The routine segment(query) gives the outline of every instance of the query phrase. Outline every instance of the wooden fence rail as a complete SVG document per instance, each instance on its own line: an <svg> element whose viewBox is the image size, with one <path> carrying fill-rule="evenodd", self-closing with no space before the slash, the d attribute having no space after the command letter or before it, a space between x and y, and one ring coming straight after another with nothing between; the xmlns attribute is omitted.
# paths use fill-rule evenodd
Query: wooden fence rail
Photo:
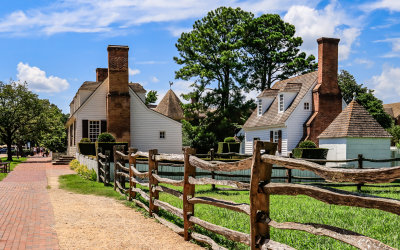
<svg viewBox="0 0 400 250"><path fill-rule="evenodd" d="M110 152L108 151L105 155L100 152L98 152L98 156L97 158L98 164L98 168L99 182L105 183L104 184L104 186L108 186L111 185L110 182L111 177L109 176L111 175L110 170L110 162L109 158L110 156Z"/></svg>
<svg viewBox="0 0 400 250"><path fill-rule="evenodd" d="M128 153L124 153L121 148L114 147L115 171L115 188L124 194L128 195L129 199L147 210L149 214L188 240L192 239L209 244L214 249L224 249L207 236L194 232L193 226L197 225L207 230L221 235L230 240L249 245L253 249L294 249L287 245L271 240L270 233L270 227L287 230L298 230L317 235L321 235L333 238L362 249L394 249L379 241L351 231L327 225L309 223L305 224L294 222L276 222L270 218L270 195L305 195L329 204L341 205L376 209L400 215L400 200L357 194L327 187L286 183L271 183L273 165L279 165L289 170L294 169L311 171L330 182L377 183L385 183L400 178L400 167L395 167L379 169L341 169L329 168L309 161L275 156L277 148L277 143L255 141L253 156L240 161L227 163L202 160L195 155L195 149L185 148L183 154L158 154L157 150L151 150L147 153L130 148ZM195 204L204 204L218 207L249 215L250 225L250 235L207 222L195 216ZM230 186L241 190L245 189L250 190L250 197L249 204L229 201L208 197L196 197L195 186L205 184ZM251 169L250 183L228 180L216 180L212 178L196 178L196 168L211 171L219 171L230 172L240 170ZM183 180L174 180L160 176L158 169L159 161L171 161L180 166L179 162L183 162L184 166ZM183 229L165 220L159 216L159 209L165 210L184 220ZM183 209L175 207L159 199L159 191L177 197L182 201ZM146 157L148 161L148 172L140 172L136 167L138 157ZM182 192L160 185L162 183L184 187ZM143 186L148 185L148 193L137 187L137 183ZM149 204L147 205L138 199L139 195ZM125 181L129 179L129 188L125 188Z"/></svg>

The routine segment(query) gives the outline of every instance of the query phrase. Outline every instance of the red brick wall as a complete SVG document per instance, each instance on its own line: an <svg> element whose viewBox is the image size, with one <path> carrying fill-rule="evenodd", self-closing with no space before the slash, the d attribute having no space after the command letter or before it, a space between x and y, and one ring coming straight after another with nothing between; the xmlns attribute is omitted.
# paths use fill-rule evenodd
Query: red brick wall
<svg viewBox="0 0 400 250"><path fill-rule="evenodd" d="M108 84L107 107L107 131L115 137L117 141L130 143L130 101L128 81L129 81L128 64L128 55L129 47L125 46L108 46Z"/></svg>
<svg viewBox="0 0 400 250"><path fill-rule="evenodd" d="M108 76L108 68L97 68L96 71L96 81L99 82L103 82Z"/></svg>
<svg viewBox="0 0 400 250"><path fill-rule="evenodd" d="M313 114L306 124L306 131L305 140L311 140L318 145L319 142L317 137L326 129L342 110L342 97L340 89L337 82L338 62L338 47L339 39L329 38L321 38L317 40L318 42L318 80L317 84L313 90Z"/></svg>

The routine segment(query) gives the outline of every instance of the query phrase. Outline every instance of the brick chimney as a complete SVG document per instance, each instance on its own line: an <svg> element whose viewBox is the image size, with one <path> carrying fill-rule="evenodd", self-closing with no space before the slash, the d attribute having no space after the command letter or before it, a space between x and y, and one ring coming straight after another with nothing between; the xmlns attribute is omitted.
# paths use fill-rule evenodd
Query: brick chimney
<svg viewBox="0 0 400 250"><path fill-rule="evenodd" d="M309 120L306 122L305 140L310 140L314 142L318 145L319 144L318 137L330 124L342 110L342 97L340 89L338 85L337 77L338 71L338 44L341 39L323 37L318 39L317 38L318 46L318 81L313 90L313 113Z"/></svg>
<svg viewBox="0 0 400 250"><path fill-rule="evenodd" d="M128 81L129 81L128 64L128 56L129 46L123 46L109 45L107 49L108 51L108 83L107 106L107 131L115 137L117 141L130 143L130 99Z"/></svg>
<svg viewBox="0 0 400 250"><path fill-rule="evenodd" d="M96 71L96 82L103 82L108 76L108 68L97 68Z"/></svg>

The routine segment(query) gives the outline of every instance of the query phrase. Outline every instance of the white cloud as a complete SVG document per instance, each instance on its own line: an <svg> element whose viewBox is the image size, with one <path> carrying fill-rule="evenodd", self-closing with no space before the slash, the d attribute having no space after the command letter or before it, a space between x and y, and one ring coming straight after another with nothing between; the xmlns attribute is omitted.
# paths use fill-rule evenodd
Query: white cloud
<svg viewBox="0 0 400 250"><path fill-rule="evenodd" d="M185 32L186 33L191 31L192 29L193 28L188 28L176 27L170 26L172 27L168 27L167 29L172 35L172 36L176 37L180 37L183 32Z"/></svg>
<svg viewBox="0 0 400 250"><path fill-rule="evenodd" d="M371 68L374 64L374 62L370 60L361 58L356 58L354 61L355 63L365 65L366 68Z"/></svg>
<svg viewBox="0 0 400 250"><path fill-rule="evenodd" d="M333 1L323 9L318 10L307 6L299 5L290 7L283 19L288 22L296 26L296 36L299 36L303 38L303 42L302 49L317 56L317 44L316 40L320 37L336 37L341 39L339 46L339 60L346 60L350 55L352 46L361 32L361 28L359 26L360 21L349 17L342 7L340 7L336 1Z"/></svg>
<svg viewBox="0 0 400 250"><path fill-rule="evenodd" d="M400 38L388 38L390 39L378 40L374 42L388 42L392 44L392 51L383 55L382 57L387 58L389 58L400 57Z"/></svg>
<svg viewBox="0 0 400 250"><path fill-rule="evenodd" d="M204 0L200 1L196 0L178 0L174 1L158 0L137 1L119 0L99 0L95 1L83 0L58 0L47 6L42 8L30 9L24 11L18 10L0 17L0 33L5 33L14 35L25 36L34 34L39 35L51 35L59 33L71 32L80 33L98 33L102 34L120 32L135 26L147 23L156 22L167 22L185 20L191 18L199 18L205 15L209 11L217 8L221 6L241 7L245 10L254 12L258 14L268 12L270 13L286 11L292 4L311 5L315 6L319 1L317 0L249 0L245 1L235 0ZM178 33L172 32L173 35Z"/></svg>
<svg viewBox="0 0 400 250"><path fill-rule="evenodd" d="M377 97L386 101L384 102L392 102L400 100L400 68L397 68L388 66L384 66L381 75L375 76L372 77L371 82L373 84Z"/></svg>
<svg viewBox="0 0 400 250"><path fill-rule="evenodd" d="M396 0L381 0L362 5L361 8L362 9L366 11L372 11L378 9L386 9L390 11L396 11L396 12L400 11L400 1Z"/></svg>
<svg viewBox="0 0 400 250"><path fill-rule="evenodd" d="M129 68L129 75L135 76L134 75L140 74L141 71L139 69L135 69Z"/></svg>
<svg viewBox="0 0 400 250"><path fill-rule="evenodd" d="M69 85L68 81L64 79L55 76L51 76L47 77L46 72L37 67L32 67L27 64L20 62L17 66L17 78L22 82L28 82L28 88L36 92L52 93L56 92L60 92L68 89Z"/></svg>
<svg viewBox="0 0 400 250"><path fill-rule="evenodd" d="M152 76L151 79L152 82L155 83L159 82L159 80L156 76Z"/></svg>

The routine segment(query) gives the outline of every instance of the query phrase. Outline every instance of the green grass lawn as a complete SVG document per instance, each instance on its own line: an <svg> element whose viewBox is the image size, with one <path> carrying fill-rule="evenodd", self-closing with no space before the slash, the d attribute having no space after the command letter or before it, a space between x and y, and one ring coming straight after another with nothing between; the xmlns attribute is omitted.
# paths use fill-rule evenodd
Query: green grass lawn
<svg viewBox="0 0 400 250"><path fill-rule="evenodd" d="M28 159L24 157L20 157L18 160L17 157L13 157L13 161L11 161L11 167L10 165L11 172L15 167L15 166L22 162L24 162ZM8 174L9 173L0 173L0 181L4 179ZM8 162L7 159L7 157L2 157L1 160L3 162Z"/></svg>
<svg viewBox="0 0 400 250"><path fill-rule="evenodd" d="M317 223L330 225L354 231L376 239L396 248L400 248L400 216L374 209L355 208L343 206L329 205L306 196L292 196L272 195L271 200L271 219L280 222L286 222ZM355 248L336 240L299 231L281 230L271 228L271 239L291 246L298 249L355 249ZM212 223L249 234L250 229L249 216L222 208L198 204L195 208L195 216ZM75 175L60 177L61 187L74 192L101 195L117 198L121 197L110 187L104 187L103 184L87 181ZM210 185L205 186L196 186L196 196L206 196L235 201L239 203L249 203L249 191L212 191ZM383 188L373 187L363 187L363 192L377 196L400 199L400 187L387 187ZM210 236L219 244L231 249L248 249L248 246L229 241L223 237L206 231L197 226L196 231ZM164 193L160 193L160 200L165 201L178 208L182 208L182 201L175 197ZM162 210L159 214L182 227L183 224L181 220ZM341 187L340 190L355 191L357 187ZM182 191L183 189L167 185L166 186ZM148 187L142 187L147 193Z"/></svg>

